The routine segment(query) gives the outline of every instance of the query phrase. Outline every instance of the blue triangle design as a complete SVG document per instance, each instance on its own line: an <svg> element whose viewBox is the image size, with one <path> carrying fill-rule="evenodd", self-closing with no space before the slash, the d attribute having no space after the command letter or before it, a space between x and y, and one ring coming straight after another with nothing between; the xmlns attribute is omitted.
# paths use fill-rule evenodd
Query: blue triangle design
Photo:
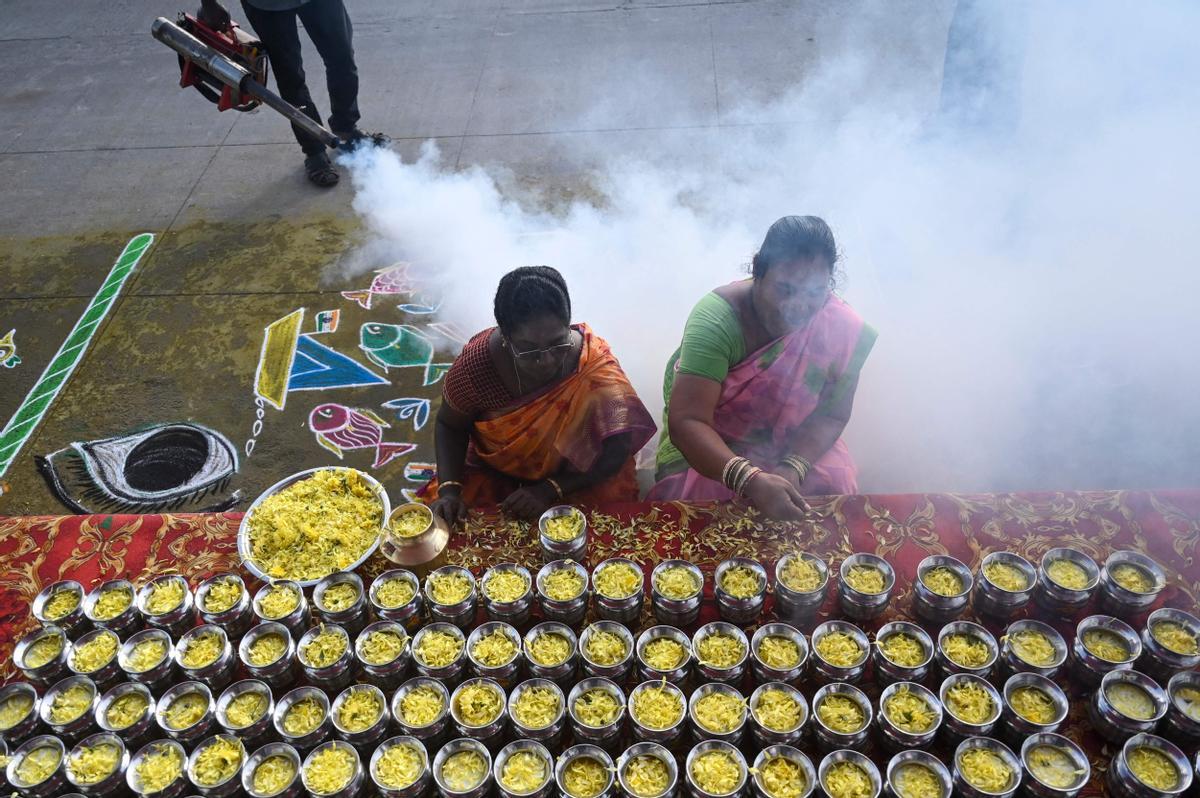
<svg viewBox="0 0 1200 798"><path fill-rule="evenodd" d="M304 334L298 337L295 357L289 376L288 390L293 391L341 388L388 384L388 380L374 373L359 363Z"/></svg>

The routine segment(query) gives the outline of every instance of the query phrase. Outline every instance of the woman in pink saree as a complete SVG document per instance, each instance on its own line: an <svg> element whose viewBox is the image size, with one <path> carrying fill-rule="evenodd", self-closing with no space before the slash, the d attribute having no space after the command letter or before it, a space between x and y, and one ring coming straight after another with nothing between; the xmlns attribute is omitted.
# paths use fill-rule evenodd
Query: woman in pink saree
<svg viewBox="0 0 1200 798"><path fill-rule="evenodd" d="M800 519L808 509L801 495L856 493L858 472L841 435L849 419L860 370L877 336L849 305L832 293L837 252L833 234L823 219L790 215L773 223L752 263L752 278L720 287L700 300L686 323L681 346L669 362L664 381L666 428L658 450L656 482L648 497L652 500L727 500L739 495L770 516L782 519Z"/></svg>

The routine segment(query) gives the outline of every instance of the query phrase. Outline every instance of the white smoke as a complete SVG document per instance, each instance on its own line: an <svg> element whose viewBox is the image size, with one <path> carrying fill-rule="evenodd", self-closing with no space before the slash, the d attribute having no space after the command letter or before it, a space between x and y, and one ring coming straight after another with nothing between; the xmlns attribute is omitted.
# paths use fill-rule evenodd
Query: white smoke
<svg viewBox="0 0 1200 798"><path fill-rule="evenodd" d="M830 221L844 254L845 296L881 334L862 378L847 439L861 467L860 489L868 492L1182 486L1200 484L1200 252L1199 49L1200 6L1185 2L1105 2L980 3L971 43L993 67L994 94L959 118L936 114L948 9L889 5L829 32L817 71L778 97L725 112L730 123L710 130L669 132L635 152L581 151L575 157L594 167L585 190L601 199L540 210L504 170L449 170L429 143L416 163L405 164L392 152L367 151L348 158L357 194L354 204L374 239L352 261L364 269L402 259L423 264L446 289L445 316L472 332L491 323L491 296L499 276L515 266L545 262L562 270L571 289L577 315L610 341L650 411L661 413L661 374L694 301L714 287L737 278L771 221L785 214L816 214ZM912 49L910 70L896 70L874 54L881 35ZM602 110L582 122L601 128Z"/></svg>

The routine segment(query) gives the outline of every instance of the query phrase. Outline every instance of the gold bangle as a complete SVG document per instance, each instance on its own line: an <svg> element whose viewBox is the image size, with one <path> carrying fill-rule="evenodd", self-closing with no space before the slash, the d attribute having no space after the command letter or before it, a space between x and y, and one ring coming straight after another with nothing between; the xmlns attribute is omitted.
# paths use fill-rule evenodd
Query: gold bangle
<svg viewBox="0 0 1200 798"><path fill-rule="evenodd" d="M545 481L549 483L555 490L560 501L564 500L564 493L562 488L556 480L552 478L546 478Z"/></svg>
<svg viewBox="0 0 1200 798"><path fill-rule="evenodd" d="M463 483L456 481L449 480L451 481L440 482L437 489L438 495L440 496L442 489L448 487L457 487L461 491L463 488Z"/></svg>

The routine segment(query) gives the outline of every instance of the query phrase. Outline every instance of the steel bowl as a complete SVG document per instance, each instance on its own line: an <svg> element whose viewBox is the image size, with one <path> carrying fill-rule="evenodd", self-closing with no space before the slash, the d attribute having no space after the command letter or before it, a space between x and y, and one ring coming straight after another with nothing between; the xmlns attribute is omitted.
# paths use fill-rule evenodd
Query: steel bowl
<svg viewBox="0 0 1200 798"><path fill-rule="evenodd" d="M59 627L72 639L91 628L91 624L84 610L84 589L78 581L68 579L51 583L40 590L31 604L31 612L35 619L43 625L51 625ZM70 610L54 617L49 617L46 606L51 598L61 592L67 592L75 597L75 604Z"/></svg>
<svg viewBox="0 0 1200 798"><path fill-rule="evenodd" d="M1124 621L1105 615L1094 615L1083 619L1077 626L1070 657L1071 675L1085 687L1094 688L1107 673L1114 670L1130 669L1141 654L1142 648L1141 640L1137 632ZM1130 656L1124 661L1114 661L1105 659L1097 655L1087 648L1084 641L1087 633L1094 629L1111 632L1122 640Z"/></svg>
<svg viewBox="0 0 1200 798"><path fill-rule="evenodd" d="M178 741L166 739L161 739L143 745L131 758L126 773L126 783L133 794L150 798L176 798L183 795L190 785L187 779L187 768L188 752ZM166 749L170 749L176 752L181 761L179 773L170 784L158 791L151 791L144 785L139 774L139 765L148 755L158 753Z"/></svg>
<svg viewBox="0 0 1200 798"><path fill-rule="evenodd" d="M302 760L297 750L287 743L273 742L260 747L248 757L242 770L242 788L250 798L297 798L302 789L300 774ZM261 793L254 788L254 778L259 765L275 756L280 756L291 762L294 772L291 783L278 792L266 794Z"/></svg>
<svg viewBox="0 0 1200 798"><path fill-rule="evenodd" d="M144 684L155 691L159 691L169 684L177 681L178 677L174 656L174 644L169 634L162 629L150 628L132 635L123 642L118 652L117 660L120 667L130 680ZM163 658L156 664L145 670L138 671L130 661L134 651L141 642L157 639L165 645Z"/></svg>
<svg viewBox="0 0 1200 798"><path fill-rule="evenodd" d="M885 559L874 554L866 553L854 553L844 559L839 569L839 604L842 614L851 620L860 621L872 620L880 616L888 607L896 580L895 571ZM846 579L847 574L851 568L861 565L871 566L880 570L884 577L884 590L879 593L865 593L850 586Z"/></svg>
<svg viewBox="0 0 1200 798"><path fill-rule="evenodd" d="M554 770L554 761L549 750L540 742L527 739L517 739L502 748L495 757L492 773L497 790L501 798L546 798L553 793L555 787ZM517 754L528 752L541 759L545 767L546 777L542 784L532 790L518 791L506 786L503 779L504 770L510 758Z"/></svg>
<svg viewBox="0 0 1200 798"><path fill-rule="evenodd" d="M361 792L365 783L365 772L358 751L352 746L340 740L332 740L321 744L308 753L301 768L301 779L305 789L314 798L351 798ZM308 778L308 772L310 764L325 751L338 748L348 751L353 758L353 773L348 783L338 790L331 792L323 792L316 789L310 782Z"/></svg>
<svg viewBox="0 0 1200 798"><path fill-rule="evenodd" d="M776 613L781 619L802 622L810 620L824 603L828 592L829 578L829 567L823 559L807 552L794 552L781 557L775 567L775 583ZM816 569L819 575L819 584L813 591L799 591L788 586L781 577L787 567L793 559L800 559L810 562Z"/></svg>
<svg viewBox="0 0 1200 798"><path fill-rule="evenodd" d="M435 750L442 741L449 721L450 693L442 681L428 677L418 676L407 681L394 693L390 704L393 720L402 733L416 738L422 742L428 750ZM415 725L406 721L403 711L403 703L409 692L425 685L438 693L441 698L441 710L431 721L423 725Z"/></svg>
<svg viewBox="0 0 1200 798"><path fill-rule="evenodd" d="M1091 772L1090 764L1087 756L1079 746L1071 740L1061 735L1052 733L1039 733L1025 737L1020 747L1020 756L1025 772L1023 781L1026 793L1037 798L1074 798L1090 780ZM1059 749L1072 760L1076 773L1075 779L1067 784L1057 784L1049 782L1044 774L1038 774L1031 765L1034 751L1043 746L1050 746Z"/></svg>
<svg viewBox="0 0 1200 798"><path fill-rule="evenodd" d="M329 698L323 690L313 686L306 686L293 689L277 701L272 716L272 724L278 737L301 753L310 751L330 737L333 729ZM283 723L292 706L305 699L313 699L323 711L323 718L316 728L300 734L294 734L287 731Z"/></svg>
<svg viewBox="0 0 1200 798"><path fill-rule="evenodd" d="M594 611L597 618L632 625L636 623L640 616L645 596L645 575L640 565L631 559L622 557L614 557L599 563L592 572L592 584L595 594ZM623 565L632 567L642 580L637 590L627 596L617 597L606 596L596 588L597 577L608 568Z"/></svg>
<svg viewBox="0 0 1200 798"><path fill-rule="evenodd" d="M461 680L466 664L466 638L462 630L450 623L435 622L424 627L414 635L412 640L413 662L417 675L439 679L448 687L452 687ZM421 656L422 644L425 636L437 631L452 635L458 638L462 643L459 655L451 662L444 666L435 666L427 664Z"/></svg>
<svg viewBox="0 0 1200 798"><path fill-rule="evenodd" d="M714 682L738 683L745 672L750 650L750 644L745 634L738 626L722 621L715 621L707 624L698 629L692 639L691 648L695 657L695 670L699 680ZM708 638L720 634L731 638L741 647L741 656L731 665L720 665L702 660L700 652L701 647Z"/></svg>
<svg viewBox="0 0 1200 798"><path fill-rule="evenodd" d="M527 569L520 565L510 562L498 564L487 570L482 578L480 592L485 614L491 621L504 622L516 627L524 626L530 619L534 595L534 586L532 577ZM488 583L496 574L512 573L523 579L526 585L525 592L516 599L505 601L494 600L488 594Z"/></svg>
<svg viewBox="0 0 1200 798"><path fill-rule="evenodd" d="M607 798L611 795L614 782L615 765L611 757L605 750L594 745L586 744L577 744L565 750L558 759L555 766L554 781L560 794L565 798L577 798L568 791L565 784L565 773L570 764L577 759L584 758L592 758L599 762L605 769L607 775L605 786L592 798Z"/></svg>
<svg viewBox="0 0 1200 798"><path fill-rule="evenodd" d="M375 746L387 737L391 720L388 700L383 692L376 686L368 684L355 684L343 690L334 700L331 706L330 715L337 737L355 747L365 754L369 754ZM343 711L345 703L351 698L364 691L373 698L379 709L377 717L364 728L358 729L349 727L344 724Z"/></svg>
<svg viewBox="0 0 1200 798"><path fill-rule="evenodd" d="M100 693L93 681L86 676L76 675L67 677L57 682L46 691L39 705L39 711L41 722L51 733L56 735L69 745L92 733L95 729L95 709L100 697ZM91 699L87 708L79 716L61 721L55 721L52 716L56 696L80 685L91 693Z"/></svg>
<svg viewBox="0 0 1200 798"><path fill-rule="evenodd" d="M39 712L40 699L34 686L25 682L12 682L0 688L0 706L4 705L11 699L20 694L27 696L31 701L30 706L24 717L18 720L0 735L0 739L6 743L15 744L34 734L40 721Z"/></svg>
<svg viewBox="0 0 1200 798"><path fill-rule="evenodd" d="M1183 671L1170 678L1166 688L1169 700L1167 713L1164 720L1163 731L1193 747L1200 743L1200 701L1188 702L1182 694L1185 691L1196 691L1200 696L1200 671Z"/></svg>
<svg viewBox="0 0 1200 798"><path fill-rule="evenodd" d="M301 636L311 625L311 612L308 601L300 584L292 580L274 580L258 590L253 599L252 606L255 615L263 622L278 623L286 627L292 638L298 640ZM280 617L269 617L262 607L263 602L271 589L280 586L289 587L295 591L298 598L296 607L284 616Z"/></svg>
<svg viewBox="0 0 1200 798"><path fill-rule="evenodd" d="M531 677L549 679L556 682L562 689L569 690L573 684L579 658L578 640L573 632L566 624L550 621L536 625L524 636L522 648L528 672ZM531 654L531 645L542 634L558 634L565 638L569 645L569 652L565 661L552 665L538 663Z"/></svg>
<svg viewBox="0 0 1200 798"><path fill-rule="evenodd" d="M950 743L957 744L970 737L990 735L1002 715L1004 704L1002 696L996 688L983 678L970 674L953 674L945 679L939 687L938 696L944 710L943 735ZM986 718L977 722L960 718L954 714L952 702L948 701L948 694L953 687L963 682L975 684L983 689L991 699L992 711Z"/></svg>
<svg viewBox="0 0 1200 798"><path fill-rule="evenodd" d="M720 617L723 621L741 626L756 623L761 616L765 605L768 582L767 570L756 560L743 557L734 557L721 562L716 568L714 574L714 595ZM737 597L726 591L722 583L727 572L738 567L749 569L758 579L758 590L750 597Z"/></svg>
<svg viewBox="0 0 1200 798"><path fill-rule="evenodd" d="M1009 621L1032 600L1038 577L1038 571L1028 560L1014 553L1005 551L997 551L986 555L982 561L975 582L973 605L975 610L979 615L1003 622ZM1025 578L1025 587L1015 590L1000 586L987 576L988 567L994 564L1005 564L1016 568Z"/></svg>
<svg viewBox="0 0 1200 798"><path fill-rule="evenodd" d="M934 642L927 632L918 625L903 621L897 621L882 625L875 635L875 641L871 648L871 655L878 679L884 679L898 681L921 682L929 674L935 651ZM884 646L889 638L898 634L905 634L912 638L923 650L923 658L914 665L903 665L890 660L884 652Z"/></svg>
<svg viewBox="0 0 1200 798"><path fill-rule="evenodd" d="M1075 549L1061 547L1048 550L1041 560L1038 571L1038 579L1034 593L1034 600L1044 611L1054 614L1072 616L1088 604L1097 588L1100 575L1099 567L1091 557ZM1087 583L1083 588L1075 589L1062 586L1049 577L1047 567L1058 559L1067 559L1079 565L1089 577Z"/></svg>
<svg viewBox="0 0 1200 798"><path fill-rule="evenodd" d="M699 616L704 594L705 580L703 572L694 564L688 561L679 559L668 559L657 564L651 572L651 601L653 613L658 623L682 628L694 624ZM691 574L698 588L694 594L685 598L670 598L662 594L658 588L658 578L664 571L675 568L682 568Z"/></svg>
<svg viewBox="0 0 1200 798"><path fill-rule="evenodd" d="M466 632L473 626L479 599L478 587L474 576L470 570L459 566L447 565L432 571L425 579L423 597L432 621L453 624ZM460 575L465 577L470 585L467 597L452 604L443 604L434 600L432 592L433 579L443 575Z"/></svg>
<svg viewBox="0 0 1200 798"><path fill-rule="evenodd" d="M14 647L12 660L21 671L26 680L38 686L49 686L68 674L67 658L69 651L69 639L64 631L55 626L45 626L31 631L19 639ZM35 666L26 662L30 648L42 639L56 636L61 644L58 654L46 662Z"/></svg>
<svg viewBox="0 0 1200 798"><path fill-rule="evenodd" d="M913 583L913 608L915 616L931 623L945 623L960 617L967 608L973 586L973 576L969 568L956 558L946 555L929 555L918 564L916 579ZM937 593L927 586L924 579L929 572L938 568L945 568L957 576L962 585L962 589L954 594L948 596Z"/></svg>
<svg viewBox="0 0 1200 798"><path fill-rule="evenodd" d="M227 572L214 575L200 583L195 592L195 605L202 624L213 624L221 626L233 638L240 638L255 622L250 594L240 576ZM234 582L240 590L239 598L232 607L222 611L209 611L206 606L208 595L215 586L223 582Z"/></svg>
<svg viewBox="0 0 1200 798"><path fill-rule="evenodd" d="M232 645L224 629L219 626L210 624L195 627L181 637L174 648L173 655L177 667L185 679L205 682L211 689L220 690L227 686L232 680L233 672L237 664ZM204 634L215 634L220 642L221 648L216 659L200 666L190 667L184 663L191 642Z"/></svg>
<svg viewBox="0 0 1200 798"><path fill-rule="evenodd" d="M1002 639L999 658L1004 670L1009 674L1021 672L1031 672L1053 679L1066 660L1069 652L1068 644L1057 631L1047 624L1039 621L1026 619L1013 622L1008 626ZM1022 632L1041 633L1050 644L1053 650L1053 657L1048 663L1032 663L1022 658L1012 644L1013 636Z"/></svg>
<svg viewBox="0 0 1200 798"><path fill-rule="evenodd" d="M261 680L270 686L272 690L281 694L293 685L297 677L298 663L296 655L296 644L287 626L277 622L263 622L252 628L242 639L238 647L238 657L250 678ZM264 665L258 665L250 662L250 650L257 641L272 634L279 635L285 644L284 652L275 660Z"/></svg>
<svg viewBox="0 0 1200 798"><path fill-rule="evenodd" d="M383 525L391 514L391 503L382 484L368 473L347 467L335 466L324 466L304 470L286 477L272 485L259 495L247 509L239 525L237 536L237 545L239 558L248 571L261 581L268 582L272 580L253 560L249 538L250 524L256 510L266 499L317 472L329 470L355 473L376 497L381 509L379 533L363 554L343 570L355 572L378 549L383 531ZM322 577L295 581L303 587L313 587Z"/></svg>
<svg viewBox="0 0 1200 798"><path fill-rule="evenodd" d="M459 735L474 739L484 744L494 754L503 746L503 739L508 726L508 715L505 691L497 682L491 679L477 677L465 680L451 695L450 706L451 719ZM460 713L460 698L463 691L476 686L484 687L494 692L499 702L499 710L496 716L482 725L474 724Z"/></svg>
<svg viewBox="0 0 1200 798"><path fill-rule="evenodd" d="M694 657L690 639L680 630L674 627L660 625L649 627L638 636L636 645L637 669L638 680L645 681L664 679L680 685L686 684L691 672L691 668ZM660 638L668 638L681 645L684 651L683 660L673 668L666 670L656 669L645 660L645 650L649 644Z"/></svg>
<svg viewBox="0 0 1200 798"><path fill-rule="evenodd" d="M1069 700L1062 688L1049 678L1033 673L1017 673L1009 678L1003 686L1002 693L1004 707L1001 720L1002 736L1013 745L1019 746L1024 739L1032 735L1057 731L1067 717L1069 710ZM1049 697L1054 707L1054 715L1049 721L1040 723L1021 715L1014 709L1013 698L1016 692L1025 687L1037 688Z"/></svg>
<svg viewBox="0 0 1200 798"><path fill-rule="evenodd" d="M384 572L373 580L368 591L368 597L375 615L378 619L393 621L402 624L409 634L414 634L421 626L424 599L419 578L412 572L405 569L393 569ZM413 588L413 597L407 602L397 606L385 605L378 595L382 586L394 578L408 583Z"/></svg>
<svg viewBox="0 0 1200 798"><path fill-rule="evenodd" d="M760 683L771 682L786 682L794 685L799 683L807 673L811 659L809 642L803 633L788 624L780 623L767 623L759 627L750 639L751 669L755 680ZM776 636L785 638L796 645L799 655L799 661L791 667L779 667L766 661L762 649L765 639Z"/></svg>
<svg viewBox="0 0 1200 798"><path fill-rule="evenodd" d="M863 745L869 737L873 718L873 711L870 701L862 691L850 684L842 683L830 683L817 690L812 699L812 713L814 720L814 731L818 747L827 753L842 748L856 748ZM845 697L857 704L862 711L864 722L860 728L851 732L845 732L833 729L822 720L820 713L822 702L834 696Z"/></svg>
<svg viewBox="0 0 1200 798"><path fill-rule="evenodd" d="M631 745L621 754L616 764L616 779L622 795L626 798L674 798L678 791L678 765L675 758L668 749L658 743L642 742ZM656 796L641 795L632 789L627 780L628 765L635 759L642 756L655 757L663 763L668 773L668 786Z"/></svg>
<svg viewBox="0 0 1200 798"><path fill-rule="evenodd" d="M442 518L434 514L428 506L415 502L398 505L386 516L387 520L380 542L380 553L396 565L411 567L423 567L436 560L444 551L448 545L451 533L450 525ZM415 535L402 535L394 530L399 518L410 513L421 515L425 528Z"/></svg>
<svg viewBox="0 0 1200 798"><path fill-rule="evenodd" d="M218 724L226 733L238 736L246 746L253 748L265 742L272 730L273 715L275 704L271 689L266 683L255 679L247 679L232 684L218 698L216 704L216 717ZM247 693L255 693L265 700L263 714L246 725L237 725L228 716L229 707L234 700Z"/></svg>
<svg viewBox="0 0 1200 798"><path fill-rule="evenodd" d="M90 591L84 599L83 608L85 615L91 623L98 627L107 628L122 636L127 635L136 630L143 621L136 604L136 587L128 580L120 578L104 581ZM100 597L112 590L128 591L130 602L122 611L111 617L99 618L96 614L96 607Z"/></svg>
<svg viewBox="0 0 1200 798"><path fill-rule="evenodd" d="M629 693L628 710L633 740L640 742L656 742L669 747L682 736L686 726L687 714L687 700L682 690L672 682L659 679L652 681L645 681L634 687ZM655 728L645 725L638 720L633 708L641 692L656 688L661 688L677 696L681 710L679 717L673 724L663 728Z"/></svg>
<svg viewBox="0 0 1200 798"><path fill-rule="evenodd" d="M865 673L871 645L866 635L860 628L849 622L836 620L823 623L815 628L812 635L813 667L815 678L820 683L855 683L862 679ZM826 661L820 653L820 643L825 636L834 633L844 633L850 636L860 648L860 657L848 665L839 665Z"/></svg>
<svg viewBox="0 0 1200 798"><path fill-rule="evenodd" d="M572 626L578 626L584 619L587 612L590 594L590 574L584 566L574 560L564 559L547 563L538 571L535 581L537 589L537 600L543 616L547 620L557 621ZM551 574L564 569L572 570L581 578L582 589L579 594L569 599L553 599L545 594L545 581Z"/></svg>
<svg viewBox="0 0 1200 798"><path fill-rule="evenodd" d="M1184 795L1188 792L1193 781L1191 763L1178 747L1161 737L1146 733L1140 733L1126 741L1108 768L1106 776L1106 784L1110 798L1165 798ZM1179 781L1173 789L1161 790L1153 788L1141 781L1130 769L1128 759L1131 753L1141 747L1153 748L1166 756L1174 765L1179 775Z"/></svg>
<svg viewBox="0 0 1200 798"><path fill-rule="evenodd" d="M731 743L721 740L706 740L695 745L687 755L685 762L685 780L689 794L694 798L728 798L742 795L747 783L749 775L749 769L744 757L739 749ZM717 793L706 790L696 781L693 768L694 763L700 757L713 751L720 751L729 755L738 765L740 773L740 779L735 788L727 792Z"/></svg>
<svg viewBox="0 0 1200 798"><path fill-rule="evenodd" d="M1175 672L1194 669L1200 665L1200 647L1194 654L1183 654L1167 648L1155 638L1152 631L1158 622L1173 622L1185 627L1195 637L1200 639L1200 620L1193 614L1175 608L1164 608L1151 613L1141 634L1143 652L1135 667L1153 677L1164 681L1169 679Z"/></svg>
<svg viewBox="0 0 1200 798"><path fill-rule="evenodd" d="M436 754L432 766L434 781L438 792L445 798L482 798L490 793L492 785L492 756L486 747L478 741L470 738L459 738L446 743ZM481 782L467 789L457 789L447 784L443 776L443 769L446 762L452 755L467 750L473 751L482 757L486 766L486 771Z"/></svg>
<svg viewBox="0 0 1200 798"><path fill-rule="evenodd" d="M692 736L698 743L707 740L721 740L737 745L741 742L749 714L744 696L733 686L719 682L711 682L700 686L693 691L689 699L687 708ZM725 731L712 729L703 725L698 717L698 705L703 699L714 694L723 694L732 698L740 704L741 715L732 729Z"/></svg>
<svg viewBox="0 0 1200 798"><path fill-rule="evenodd" d="M40 735L31 738L18 747L9 758L5 773L8 784L26 798L48 798L63 786L66 780L65 769L66 746L58 737L51 735ZM22 780L19 775L19 768L25 757L30 753L48 746L58 752L59 765L43 781L32 783Z"/></svg>
<svg viewBox="0 0 1200 798"><path fill-rule="evenodd" d="M792 745L769 745L759 752L750 770L752 775L751 784L756 798L776 798L767 789L762 777L762 768L769 762L781 757L792 762L800 769L802 782L796 798L807 798L812 795L817 783L816 770L808 756Z"/></svg>
<svg viewBox="0 0 1200 798"><path fill-rule="evenodd" d="M825 786L827 776L833 767L842 762L850 762L860 767L867 775L871 782L871 790L869 798L879 798L882 788L882 778L876 766L868 757L856 750L843 749L830 752L822 758L817 769L818 781L825 796L832 796Z"/></svg>
<svg viewBox="0 0 1200 798"><path fill-rule="evenodd" d="M1022 766L1020 761L1007 746L996 740L986 737L972 737L965 740L957 746L953 759L953 781L956 793L964 798L1008 798L1016 794L1022 779ZM1007 788L1000 791L990 791L976 786L967 779L960 766L961 757L977 748L989 749L1007 764L1013 773Z"/></svg>
<svg viewBox="0 0 1200 798"><path fill-rule="evenodd" d="M125 772L129 763L130 756L122 736L110 732L102 731L91 735L76 744L66 758L64 772L67 781L81 793L86 796L99 796L108 794L114 791L121 792L126 780ZM85 749L100 744L114 746L118 752L118 758L114 768L109 774L98 781L82 781L73 771L72 760Z"/></svg>
<svg viewBox="0 0 1200 798"><path fill-rule="evenodd" d="M566 699L560 687L552 680L536 678L521 682L510 693L507 703L514 738L519 739L534 740L556 750L561 740L566 723ZM544 689L553 693L557 699L558 711L548 724L541 726L529 726L523 723L518 716L516 709L526 692L536 688Z"/></svg>
<svg viewBox="0 0 1200 798"><path fill-rule="evenodd" d="M616 684L605 678L593 677L581 680L570 690L567 700L567 710L574 739L578 742L586 742L603 748L611 753L618 750L621 740L624 718L629 713L625 693ZM617 714L613 721L601 726L592 726L583 722L576 710L577 701L585 694L595 689L603 690L613 697L619 706ZM646 730L646 735L653 737L658 735L670 741L678 738L682 730L682 716L679 721L667 730ZM633 733L637 738L639 726L633 723ZM682 701L682 693L675 689Z"/></svg>
<svg viewBox="0 0 1200 798"><path fill-rule="evenodd" d="M155 720L156 700L146 685L134 682L125 682L111 689L102 696L96 706L95 719L97 727L103 731L119 734L127 747L135 749L149 740L157 731ZM118 727L108 719L108 711L117 700L130 693L138 693L146 700L147 705L143 715L130 724Z"/></svg>
<svg viewBox="0 0 1200 798"><path fill-rule="evenodd" d="M1167 694L1157 682L1141 672L1132 670L1121 670L1112 672L1105 676L1100 686L1092 695L1088 703L1088 717L1095 731L1109 742L1118 743L1136 734L1153 732L1166 713L1168 704ZM1143 718L1133 717L1119 710L1110 699L1108 691L1119 684L1131 684L1143 690L1149 697L1152 704L1152 716Z"/></svg>
<svg viewBox="0 0 1200 798"><path fill-rule="evenodd" d="M197 789L201 795L207 798L224 798L237 792L241 785L242 766L246 759L246 753L244 745L238 736L230 734L219 734L208 738L199 743L189 756L186 769L188 779ZM240 763L233 773L216 783L212 784L202 784L197 777L196 769L200 758L205 750L220 741L234 743L241 751Z"/></svg>
<svg viewBox="0 0 1200 798"><path fill-rule="evenodd" d="M569 505L556 505L543 512L538 522L539 542L544 562L550 562L565 559L581 562L585 561L589 529L587 514ZM547 522L552 519L573 514L581 516L582 522L579 533L573 539L565 541L554 540L546 534Z"/></svg>
<svg viewBox="0 0 1200 798"><path fill-rule="evenodd" d="M370 616L365 587L361 578L357 574L347 571L340 571L322 578L313 589L312 601L318 623L341 626L352 637L357 636L370 621ZM325 604L325 596L332 588L348 584L355 593L355 597L350 606L342 609L335 609Z"/></svg>
<svg viewBox="0 0 1200 798"><path fill-rule="evenodd" d="M399 621L381 620L366 626L356 639L354 649L358 668L364 680L385 690L394 690L405 678L412 660L411 639L407 631ZM380 663L368 662L363 648L373 633L391 633L401 639L401 649L394 659Z"/></svg>
<svg viewBox="0 0 1200 798"><path fill-rule="evenodd" d="M588 676L608 678L618 682L624 682L632 671L635 659L635 639L629 629L622 624L611 621L598 621L585 628L579 638L580 659L583 672ZM602 664L595 661L589 655L589 644L598 632L608 632L620 638L626 648L624 657L616 663Z"/></svg>
<svg viewBox="0 0 1200 798"><path fill-rule="evenodd" d="M748 703L754 741L760 748L778 744L799 745L804 738L810 716L808 702L798 688L790 684L782 682L768 682L758 687L752 694ZM779 690L789 695L797 704L800 710L800 718L797 724L788 728L772 728L764 723L758 711L765 693L771 690Z"/></svg>
<svg viewBox="0 0 1200 798"><path fill-rule="evenodd" d="M970 621L955 621L944 626L938 634L935 661L943 677L959 673L966 673L985 678L990 675L999 655L999 647L994 637L983 627ZM948 638L956 634L964 634L974 636L981 640L988 649L988 658L982 665L973 667L961 664L952 660L946 651L945 645Z"/></svg>
<svg viewBox="0 0 1200 798"><path fill-rule="evenodd" d="M383 798L417 798L425 794L432 780L428 752L423 742L416 737L404 735L389 738L379 745L371 755L368 767L368 774L376 792ZM389 751L399 746L408 746L419 754L421 761L421 768L416 779L408 784L397 786L387 783L379 772L380 762Z"/></svg>
<svg viewBox="0 0 1200 798"><path fill-rule="evenodd" d="M1100 584L1100 610L1113 615L1125 615L1136 614L1145 610L1154 603L1166 585L1166 575L1161 566L1151 558L1137 551L1114 551L1105 561L1101 569ZM1120 565L1128 565L1139 569L1146 573L1153 582L1152 588L1145 592L1134 591L1119 584L1113 577L1113 571Z"/></svg>
<svg viewBox="0 0 1200 798"><path fill-rule="evenodd" d="M892 798L950 798L953 788L952 774L940 759L923 750L906 750L895 754L889 761L886 767L885 794ZM939 784L939 792L934 795L922 796L902 795L896 785L897 776L904 766L915 764L924 766L933 773Z"/></svg>
<svg viewBox="0 0 1200 798"><path fill-rule="evenodd" d="M883 689L879 699L876 721L885 747L893 754L904 750L926 748L932 744L943 721L943 712L939 698L925 687L915 682L893 682ZM904 729L887 711L888 701L900 691L908 691L925 702L932 712L934 718L931 727L919 732Z"/></svg>
<svg viewBox="0 0 1200 798"><path fill-rule="evenodd" d="M524 659L522 638L516 628L506 622L496 621L488 621L479 626L467 637L466 648L470 671L473 675L492 679L499 683L505 690L511 689L517 682ZM485 664L475 656L475 649L480 640L498 632L513 644L513 655L508 661L498 665Z"/></svg>
<svg viewBox="0 0 1200 798"><path fill-rule="evenodd" d="M165 630L174 637L178 637L192 628L195 622L194 596L187 579L178 574L166 574L151 579L138 589L135 598L135 605L149 626ZM148 602L157 585L171 582L180 583L183 588L183 597L179 604L161 613L152 613L148 608Z"/></svg>
<svg viewBox="0 0 1200 798"><path fill-rule="evenodd" d="M216 722L215 711L215 700L207 686L197 681L186 681L177 684L166 691L158 700L155 707L155 718L159 728L171 739L182 744L190 746L209 734ZM207 708L199 719L189 726L176 729L167 723L167 713L174 701L179 698L192 693L197 694L207 704Z"/></svg>
<svg viewBox="0 0 1200 798"><path fill-rule="evenodd" d="M349 634L340 626L323 624L311 628L299 639L297 646L297 659L305 676L309 683L319 685L329 693L336 693L353 682L354 651ZM319 665L309 660L306 652L310 643L324 631L331 631L344 639L345 648L337 660L330 665Z"/></svg>

